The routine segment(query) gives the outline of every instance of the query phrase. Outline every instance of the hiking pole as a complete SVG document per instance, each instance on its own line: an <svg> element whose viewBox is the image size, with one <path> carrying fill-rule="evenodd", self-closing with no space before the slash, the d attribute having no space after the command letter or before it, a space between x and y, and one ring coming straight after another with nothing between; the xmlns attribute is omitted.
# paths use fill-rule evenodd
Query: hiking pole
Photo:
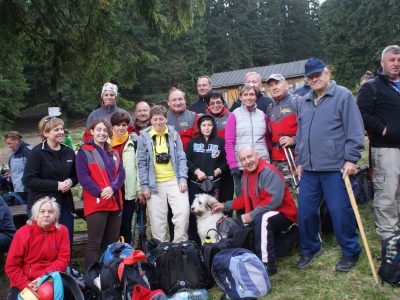
<svg viewBox="0 0 400 300"><path fill-rule="evenodd" d="M299 182L297 172L297 168L292 152L290 148L282 147L284 151L288 164L290 171L291 177L294 185L294 189L297 195L299 194ZM279 137L282 137L283 135L284 134L279 134Z"/></svg>
<svg viewBox="0 0 400 300"><path fill-rule="evenodd" d="M136 226L138 218L138 212L136 210L136 206L135 208L135 217L132 233L131 246L134 247L134 243L136 231Z"/></svg>
<svg viewBox="0 0 400 300"><path fill-rule="evenodd" d="M344 180L351 204L354 211L359 229L361 233L362 238L369 262L374 278L376 284L378 284L378 280L375 268L371 254L366 236L364 230L356 201L354 195L354 194L349 178L347 174L345 174Z"/></svg>

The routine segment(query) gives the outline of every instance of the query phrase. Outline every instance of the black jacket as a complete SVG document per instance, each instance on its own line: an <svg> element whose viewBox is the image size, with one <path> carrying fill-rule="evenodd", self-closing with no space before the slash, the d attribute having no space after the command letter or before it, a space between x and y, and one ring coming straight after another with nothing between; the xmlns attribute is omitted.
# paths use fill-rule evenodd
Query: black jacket
<svg viewBox="0 0 400 300"><path fill-rule="evenodd" d="M27 205L29 210L39 198L46 196L55 197L60 206L65 200L68 204L71 212L74 211L73 197L70 189L66 194L58 190L58 182L71 178L74 187L78 183L75 166L75 153L72 149L61 143L61 148L57 154L47 145L46 140L33 148L30 154L25 168L24 175L22 180L25 187L29 188L28 201Z"/></svg>
<svg viewBox="0 0 400 300"><path fill-rule="evenodd" d="M219 168L222 173L230 171L226 161L225 140L216 136L216 123L214 118L210 115L203 115L198 119L199 132L199 136L190 140L185 151L187 160L189 180L197 181L197 176L193 173L198 169L206 173L207 176L213 176L215 169ZM201 120L206 117L211 117L213 124L213 131L207 141L201 132L200 127ZM213 180L218 179L220 175L216 178L213 177Z"/></svg>
<svg viewBox="0 0 400 300"><path fill-rule="evenodd" d="M200 96L199 94L199 98L193 103L189 106L189 110L194 112L198 114L205 114L208 107L206 101L207 95L203 96Z"/></svg>
<svg viewBox="0 0 400 300"><path fill-rule="evenodd" d="M376 100L373 99L375 95L372 82L366 82L361 88L357 99L357 103L363 119L365 130L367 131L370 138L370 143L372 147L394 148L400 148L400 123L399 119L400 115L400 93L390 86L393 85L389 80L389 75L383 75L379 69L378 76L374 78L376 85ZM387 131L385 136L381 135L385 127L387 127Z"/></svg>
<svg viewBox="0 0 400 300"><path fill-rule="evenodd" d="M264 112L266 115L267 113L267 109L270 104L274 102L273 101L270 97L264 96L262 92L260 91L259 91L256 102L257 108ZM237 99L232 105L229 110L231 112L232 112L237 108L241 106L242 102L240 99Z"/></svg>

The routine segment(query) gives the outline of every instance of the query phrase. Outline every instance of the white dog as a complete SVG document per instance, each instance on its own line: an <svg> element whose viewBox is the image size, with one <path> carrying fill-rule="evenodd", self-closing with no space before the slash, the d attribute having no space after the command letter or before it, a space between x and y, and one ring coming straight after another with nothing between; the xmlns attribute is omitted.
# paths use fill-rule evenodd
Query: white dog
<svg viewBox="0 0 400 300"><path fill-rule="evenodd" d="M214 214L211 211L212 206L217 203L219 203L217 199L210 195L206 194L197 194L191 207L191 212L196 216L198 233L202 244L204 244L207 234L210 229L216 229L216 224L219 219L224 216L223 212L218 212ZM212 243L217 242L217 232L212 230L209 234Z"/></svg>

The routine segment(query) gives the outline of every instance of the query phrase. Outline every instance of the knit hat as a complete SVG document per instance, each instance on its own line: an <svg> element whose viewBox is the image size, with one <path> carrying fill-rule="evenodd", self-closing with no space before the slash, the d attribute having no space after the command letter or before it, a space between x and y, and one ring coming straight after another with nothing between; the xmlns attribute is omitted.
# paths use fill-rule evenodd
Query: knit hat
<svg viewBox="0 0 400 300"><path fill-rule="evenodd" d="M118 89L117 85L110 83L105 83L103 86L101 94L101 98L102 98L105 91L109 90L114 92L115 93L115 97L117 97L118 93Z"/></svg>

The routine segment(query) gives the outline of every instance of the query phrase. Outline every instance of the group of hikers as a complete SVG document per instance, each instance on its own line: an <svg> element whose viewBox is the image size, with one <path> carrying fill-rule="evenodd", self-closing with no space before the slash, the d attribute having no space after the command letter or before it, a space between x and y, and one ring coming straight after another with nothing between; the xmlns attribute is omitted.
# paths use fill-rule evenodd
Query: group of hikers
<svg viewBox="0 0 400 300"><path fill-rule="evenodd" d="M400 46L390 45L383 50L380 68L375 76L363 76L357 102L349 90L332 80L330 71L322 60L311 57L305 64L305 85L291 94L285 77L280 74L271 74L265 82L270 98L263 95L260 75L255 72L247 73L239 90L239 97L229 110L222 93L213 90L210 78L202 76L197 79L199 98L187 108L185 92L172 87L167 98L168 111L164 106L147 104L144 100L135 105L134 122L129 113L117 106L118 86L106 82L101 91L102 105L88 116L84 138L84 143L76 153L64 143L64 121L57 117L46 116L38 123L43 142L33 148L24 143L17 132L9 132L4 138L12 152L9 159L10 177L16 192L23 196L29 211L29 222L15 233L11 215L5 204L0 203L3 216L0 233L0 252L8 252L5 269L12 289L8 299L17 299L19 292L27 286L35 288L41 276L50 271L64 271L71 259L74 222L74 206L71 188L80 183L88 236L85 254L85 268L89 267L108 246L122 236L128 244L132 239L132 219L138 202L146 206L153 239L177 243L190 239L201 245L195 218L190 208L197 193L208 193L221 202L211 207L212 212L224 211L231 216L234 209L238 221L253 224L255 236L255 253L265 265L269 276L277 273L274 236L297 223L301 255L296 267L303 269L324 252L319 236L319 208L323 197L329 210L336 239L342 250L342 256L335 267L338 271L349 272L358 261L361 249L358 239L355 218L343 180L347 175L355 188L356 165L362 155L366 130L370 141L375 196L373 205L378 236L383 240L397 233L400 208L400 121ZM287 162L289 148L295 157L296 170ZM295 172L300 179L299 187L291 178ZM293 196L299 189L297 206ZM205 180L210 187L205 190L202 184Z"/></svg>

